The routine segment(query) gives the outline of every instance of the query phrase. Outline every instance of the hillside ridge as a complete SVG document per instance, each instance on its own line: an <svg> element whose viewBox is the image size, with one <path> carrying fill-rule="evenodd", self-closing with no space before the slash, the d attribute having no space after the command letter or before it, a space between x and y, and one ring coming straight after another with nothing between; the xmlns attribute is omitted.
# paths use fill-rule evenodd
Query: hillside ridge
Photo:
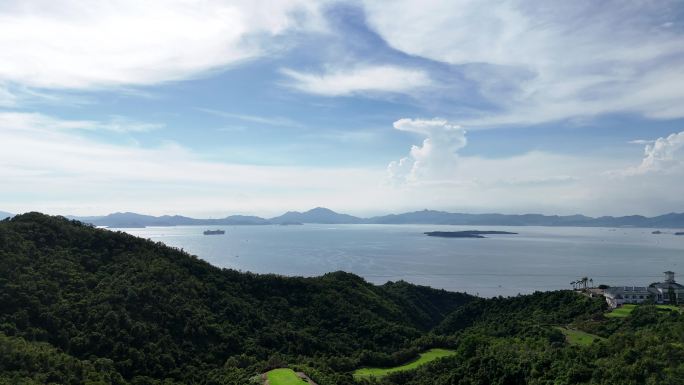
<svg viewBox="0 0 684 385"><path fill-rule="evenodd" d="M335 272L311 278L260 275L219 268L180 250L123 233L100 229L67 218L28 213L0 222L0 334L49 344L76 360L106 359L127 382L139 376L160 379L169 378L180 383L197 383L212 371L221 371L227 361L233 362L246 375L266 365L270 361L322 355L329 357L356 357L392 354L440 323L453 310L473 300L472 296L398 282L376 286L351 273Z"/></svg>

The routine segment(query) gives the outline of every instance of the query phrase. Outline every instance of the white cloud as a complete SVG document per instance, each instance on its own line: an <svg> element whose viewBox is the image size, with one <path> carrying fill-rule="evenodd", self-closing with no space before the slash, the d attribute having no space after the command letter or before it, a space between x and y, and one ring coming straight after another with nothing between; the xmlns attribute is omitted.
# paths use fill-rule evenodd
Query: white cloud
<svg viewBox="0 0 684 385"><path fill-rule="evenodd" d="M647 143L644 150L644 158L639 166L627 169L623 174L630 175L635 175L656 172L662 172L669 173L683 170L684 162L684 131L678 133L674 133L666 137L661 137L653 141Z"/></svg>
<svg viewBox="0 0 684 385"><path fill-rule="evenodd" d="M381 183L386 171L381 168L363 168L296 166L290 167L228 163L203 159L202 154L173 143L150 146L109 144L81 134L87 129L85 122L59 119L45 115L2 113L0 119L0 178L3 182L0 194L1 209L14 212L33 210L62 214L97 214L126 210L158 214L180 214L200 216L218 216L237 212L264 215L276 215L288 209L304 210L318 205L358 214L433 208L472 212L535 212L569 214L578 212L595 215L636 213L657 214L669 211L683 203L681 194L672 193L684 189L684 171L678 167L667 173L653 172L618 178L606 178L603 170L626 169L632 160L609 157L553 154L537 151L501 158L487 158L475 156L454 156L466 143L462 129L442 120L399 120L396 125L397 129L433 139L429 149L424 143L404 161L408 165L403 176L405 182L418 159L422 162L410 183L390 185ZM682 133L658 140L663 144L651 148L653 159L680 159ZM445 160L445 164L434 164L437 159ZM95 121L94 126L109 124Z"/></svg>
<svg viewBox="0 0 684 385"><path fill-rule="evenodd" d="M440 175L438 179L422 178L391 185L394 191L387 196L394 196L392 203L415 209L424 208L445 208L452 211L522 213L537 212L553 214L623 215L627 213L642 213L650 214L661 213L672 205L673 197L665 191L641 188L642 180L614 180L606 178L601 171L606 169L624 167L628 164L627 160L610 158L552 154L547 152L534 151L502 158L488 158L476 156L459 156L456 162L452 163L448 172ZM671 180L667 185L682 184ZM624 191L634 191L634 194L625 194ZM633 204L637 201L642 201L638 207Z"/></svg>
<svg viewBox="0 0 684 385"><path fill-rule="evenodd" d="M362 66L350 69L338 69L330 70L320 74L300 72L290 69L283 69L282 72L292 80L290 86L303 92L327 96L345 96L364 93L382 92L393 93L409 93L431 85L432 81L427 73L423 70L387 65L376 65L372 66Z"/></svg>
<svg viewBox="0 0 684 385"><path fill-rule="evenodd" d="M102 130L121 133L128 132L146 132L164 127L164 124L139 122L120 116L113 116L107 121L79 120L67 120L59 119L38 113L8 112L0 112L0 130L21 130L39 132L61 131L74 130L82 130L89 131Z"/></svg>
<svg viewBox="0 0 684 385"><path fill-rule="evenodd" d="M232 119L261 124L284 127L302 127L302 124L288 118L284 117L259 116L253 115L241 114L206 108L197 108L197 110L213 115L225 118Z"/></svg>
<svg viewBox="0 0 684 385"><path fill-rule="evenodd" d="M635 139L637 140L632 140L628 142L629 144L646 145L651 144L655 142L655 140L651 140Z"/></svg>
<svg viewBox="0 0 684 385"><path fill-rule="evenodd" d="M267 0L243 1L219 0L122 0L103 2L76 0L47 1L28 0L3 2L0 6L0 81L37 87L58 88L85 88L107 86L147 84L182 79L258 56L273 48L271 38L299 28L321 28L316 3L300 0L271 1Z"/></svg>
<svg viewBox="0 0 684 385"><path fill-rule="evenodd" d="M635 159L589 154L563 155L540 151L532 151L511 156L491 158L459 154L467 143L463 129L442 119L423 120L402 119L393 124L396 129L425 136L421 145L412 146L409 156L390 163L386 170L390 182L388 196L393 196L392 204L414 209L440 207L454 211L523 213L536 212L559 214L622 215L634 213L648 215L662 214L684 204L684 196L673 192L684 190L684 132L656 140L646 147L646 157L638 168L628 168ZM614 172L608 170L631 170Z"/></svg>
<svg viewBox="0 0 684 385"><path fill-rule="evenodd" d="M7 108L11 107L15 107L17 102L17 97L7 89L1 85L0 86L0 107L3 107Z"/></svg>
<svg viewBox="0 0 684 385"><path fill-rule="evenodd" d="M466 130L443 119L436 118L431 120L419 119L400 119L394 123L394 128L400 131L416 133L426 137L420 146L413 145L408 156L392 162L387 167L388 177L395 187L406 186L420 188L427 186L449 186L460 189L467 188L474 193L477 189L481 192L506 188L526 189L563 186L576 183L598 174L596 163L603 163L602 167L606 167L615 162L601 161L574 156L564 156L544 152L534 151L504 158L486 158L475 156L461 156L457 153L467 145Z"/></svg>
<svg viewBox="0 0 684 385"><path fill-rule="evenodd" d="M469 127L540 123L554 120L619 112L631 112L658 119L684 118L684 86L684 36L678 29L666 26L676 14L670 10L679 6L678 2L595 2L591 1L531 3L523 1L429 0L418 2L407 0L394 1L389 8L384 2L364 1L368 22L392 47L409 54L455 65L478 87L480 94L498 107L498 112L472 116L459 120Z"/></svg>
<svg viewBox="0 0 684 385"><path fill-rule="evenodd" d="M248 211L252 213L268 215L280 214L283 209L305 209L318 205L353 208L355 204L348 198L356 195L360 188L368 191L369 202L357 202L359 206L377 204L380 194L377 190L383 175L382 170L370 170L350 168L284 167L228 163L203 160L201 154L171 142L154 147L111 144L81 135L87 128L88 122L65 120L38 114L2 113L0 119L0 178L3 182L0 197L4 210L15 212L34 210L62 214L94 214L126 210L132 210L157 214L174 213L213 215ZM109 122L92 122L95 130L99 126L108 126Z"/></svg>
<svg viewBox="0 0 684 385"><path fill-rule="evenodd" d="M394 123L394 128L401 131L411 132L427 136L423 141L421 146L412 146L409 156L390 163L387 168L390 180L395 183L426 181L448 181L454 179L458 158L457 151L464 147L467 143L464 130L460 126L452 124L442 119L423 120L419 119L400 119Z"/></svg>

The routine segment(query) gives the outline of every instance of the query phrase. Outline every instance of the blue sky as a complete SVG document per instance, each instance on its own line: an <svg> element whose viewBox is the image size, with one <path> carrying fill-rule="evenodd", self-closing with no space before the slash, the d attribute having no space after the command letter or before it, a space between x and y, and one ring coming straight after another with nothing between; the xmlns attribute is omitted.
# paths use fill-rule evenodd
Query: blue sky
<svg viewBox="0 0 684 385"><path fill-rule="evenodd" d="M86 2L75 0L47 1L3 1L0 10L0 209L15 212L34 210L63 214L100 214L117 211L220 217L232 213L267 215L321 205L360 216L426 208L468 212L588 214L592 215L655 214L684 210L684 6L681 2L583 1L571 2L407 1L319 1L290 0L241 2L204 0Z"/></svg>

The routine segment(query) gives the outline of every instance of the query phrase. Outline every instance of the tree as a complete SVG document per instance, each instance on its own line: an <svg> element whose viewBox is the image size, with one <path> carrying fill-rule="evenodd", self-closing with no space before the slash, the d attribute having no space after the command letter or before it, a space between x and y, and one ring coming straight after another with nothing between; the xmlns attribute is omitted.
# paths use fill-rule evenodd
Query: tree
<svg viewBox="0 0 684 385"><path fill-rule="evenodd" d="M588 277L583 277L581 280L581 284L584 289L588 288L587 287L588 279Z"/></svg>

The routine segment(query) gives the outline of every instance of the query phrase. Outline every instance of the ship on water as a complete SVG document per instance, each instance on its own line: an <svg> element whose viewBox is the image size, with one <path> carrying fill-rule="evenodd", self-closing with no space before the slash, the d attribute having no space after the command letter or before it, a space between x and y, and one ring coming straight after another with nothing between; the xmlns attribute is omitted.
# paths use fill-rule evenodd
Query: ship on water
<svg viewBox="0 0 684 385"><path fill-rule="evenodd" d="M206 230L202 233L205 235L221 235L225 234L225 231L223 230Z"/></svg>

